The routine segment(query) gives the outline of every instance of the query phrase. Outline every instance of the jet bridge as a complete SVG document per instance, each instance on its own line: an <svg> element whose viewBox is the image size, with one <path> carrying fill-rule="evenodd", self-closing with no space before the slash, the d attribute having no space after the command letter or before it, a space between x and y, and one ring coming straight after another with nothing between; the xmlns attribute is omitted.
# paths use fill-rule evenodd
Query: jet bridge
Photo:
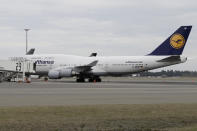
<svg viewBox="0 0 197 131"><path fill-rule="evenodd" d="M21 57L13 57L6 60L0 60L0 82L3 81L24 81L25 74L28 75L26 74L31 74L35 73L34 68L34 63L31 61L29 61Z"/></svg>

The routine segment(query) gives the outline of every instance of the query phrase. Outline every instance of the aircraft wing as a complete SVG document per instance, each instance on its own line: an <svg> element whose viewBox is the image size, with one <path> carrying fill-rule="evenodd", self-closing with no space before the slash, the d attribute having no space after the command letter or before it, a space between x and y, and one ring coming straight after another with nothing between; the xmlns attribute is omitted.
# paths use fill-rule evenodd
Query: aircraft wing
<svg viewBox="0 0 197 131"><path fill-rule="evenodd" d="M159 62L170 62L181 61L181 60L180 56L170 56L168 57L167 57L163 59L156 61Z"/></svg>
<svg viewBox="0 0 197 131"><path fill-rule="evenodd" d="M17 72L22 72L22 71L10 70L1 70L0 68L0 73L3 72L14 72L19 73Z"/></svg>
<svg viewBox="0 0 197 131"><path fill-rule="evenodd" d="M85 72L93 70L91 69L94 65L95 67L98 62L98 60L96 60L86 65L73 67L75 68L73 70L77 72Z"/></svg>

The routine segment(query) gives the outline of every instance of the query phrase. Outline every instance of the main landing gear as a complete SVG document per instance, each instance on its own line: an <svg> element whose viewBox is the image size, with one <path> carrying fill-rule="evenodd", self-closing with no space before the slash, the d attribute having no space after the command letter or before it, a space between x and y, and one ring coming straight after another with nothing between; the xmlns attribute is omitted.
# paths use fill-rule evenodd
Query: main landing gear
<svg viewBox="0 0 197 131"><path fill-rule="evenodd" d="M88 79L88 82L101 82L102 81L100 77L92 77ZM76 82L85 82L85 78L81 77L80 77L76 79Z"/></svg>
<svg viewBox="0 0 197 131"><path fill-rule="evenodd" d="M85 82L85 79L83 78L78 78L77 77L76 82Z"/></svg>
<svg viewBox="0 0 197 131"><path fill-rule="evenodd" d="M101 78L97 77L92 77L94 78L89 78L89 82L101 82L102 81Z"/></svg>

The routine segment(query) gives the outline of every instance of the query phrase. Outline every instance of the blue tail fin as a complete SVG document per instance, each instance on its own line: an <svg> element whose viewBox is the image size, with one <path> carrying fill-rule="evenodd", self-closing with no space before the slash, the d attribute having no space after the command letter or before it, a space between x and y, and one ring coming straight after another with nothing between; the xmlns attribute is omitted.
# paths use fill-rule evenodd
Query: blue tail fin
<svg viewBox="0 0 197 131"><path fill-rule="evenodd" d="M185 46L186 43L189 35L192 28L192 26L182 26L180 27L168 38L151 53L147 55L181 55Z"/></svg>

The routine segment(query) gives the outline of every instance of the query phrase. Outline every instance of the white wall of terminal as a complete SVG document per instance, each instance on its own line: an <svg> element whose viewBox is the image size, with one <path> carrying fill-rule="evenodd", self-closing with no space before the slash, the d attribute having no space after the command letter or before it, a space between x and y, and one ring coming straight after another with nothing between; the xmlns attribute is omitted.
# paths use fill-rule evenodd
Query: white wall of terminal
<svg viewBox="0 0 197 131"><path fill-rule="evenodd" d="M7 59L9 60L0 60L0 71L9 71L20 72L22 73L24 69L26 71L24 72L32 73L36 72L33 70L33 62L31 61L27 61L29 60L24 59L21 57L13 57L11 58Z"/></svg>
<svg viewBox="0 0 197 131"><path fill-rule="evenodd" d="M25 59L22 57L12 57L7 60L0 60L0 72L11 72L22 73L23 75L23 79L24 81L25 73L35 73L34 69L33 65L34 67L34 63L31 61L29 61Z"/></svg>

